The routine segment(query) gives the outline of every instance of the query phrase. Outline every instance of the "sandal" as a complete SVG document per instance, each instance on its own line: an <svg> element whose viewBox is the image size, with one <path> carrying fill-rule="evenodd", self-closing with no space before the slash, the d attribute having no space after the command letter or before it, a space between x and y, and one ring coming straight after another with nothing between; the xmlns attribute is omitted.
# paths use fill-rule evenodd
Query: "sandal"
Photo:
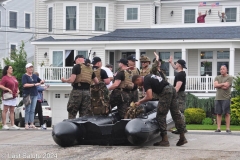
<svg viewBox="0 0 240 160"><path fill-rule="evenodd" d="M30 125L29 128L34 129L39 129L34 125Z"/></svg>
<svg viewBox="0 0 240 160"><path fill-rule="evenodd" d="M29 125L25 125L25 129L28 130L29 129Z"/></svg>

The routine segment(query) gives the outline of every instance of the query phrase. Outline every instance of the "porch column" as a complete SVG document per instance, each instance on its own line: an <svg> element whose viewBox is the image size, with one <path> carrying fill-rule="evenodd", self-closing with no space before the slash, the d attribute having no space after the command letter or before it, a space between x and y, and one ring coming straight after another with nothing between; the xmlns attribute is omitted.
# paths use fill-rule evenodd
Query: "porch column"
<svg viewBox="0 0 240 160"><path fill-rule="evenodd" d="M186 53L186 48L182 48L182 59L186 61L187 60Z"/></svg>
<svg viewBox="0 0 240 160"><path fill-rule="evenodd" d="M229 75L235 76L234 75L235 71L234 73L235 58L235 48L230 48L230 54L229 63L229 67L228 72L229 70Z"/></svg>
<svg viewBox="0 0 240 160"><path fill-rule="evenodd" d="M140 68L140 49L135 49L136 57L136 59L139 60L135 62L137 63L135 64L137 68Z"/></svg>

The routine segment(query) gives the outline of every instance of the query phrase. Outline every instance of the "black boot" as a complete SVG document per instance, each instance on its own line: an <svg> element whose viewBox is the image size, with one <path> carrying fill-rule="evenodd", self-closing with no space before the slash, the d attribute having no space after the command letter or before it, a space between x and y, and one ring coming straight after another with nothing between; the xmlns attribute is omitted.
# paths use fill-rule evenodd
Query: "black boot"
<svg viewBox="0 0 240 160"><path fill-rule="evenodd" d="M154 146L158 146L169 147L170 145L168 139L167 134L161 134L162 140L159 142L154 143Z"/></svg>

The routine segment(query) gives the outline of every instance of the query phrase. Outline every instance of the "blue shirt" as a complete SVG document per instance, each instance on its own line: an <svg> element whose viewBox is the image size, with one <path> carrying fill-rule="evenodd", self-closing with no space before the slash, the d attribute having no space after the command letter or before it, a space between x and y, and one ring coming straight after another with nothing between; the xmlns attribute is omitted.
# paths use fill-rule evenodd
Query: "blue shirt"
<svg viewBox="0 0 240 160"><path fill-rule="evenodd" d="M31 75L33 76L29 76L26 74L25 73L22 77L22 85L24 86L24 84L32 84L39 83L41 80L37 75L33 74ZM38 94L37 86L33 86L33 87L23 87L23 96L31 94L29 95L31 96L37 96Z"/></svg>

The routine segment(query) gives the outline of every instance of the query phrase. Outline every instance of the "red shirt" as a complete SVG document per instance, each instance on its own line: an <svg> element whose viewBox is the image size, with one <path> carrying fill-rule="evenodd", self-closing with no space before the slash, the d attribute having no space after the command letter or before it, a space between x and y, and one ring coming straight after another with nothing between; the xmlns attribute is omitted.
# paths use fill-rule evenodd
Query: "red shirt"
<svg viewBox="0 0 240 160"><path fill-rule="evenodd" d="M17 97L16 96L16 94L18 90L18 82L16 78L14 76L10 77L6 75L7 76L3 76L1 80L0 84L7 88L9 88L13 93L13 98ZM9 91L5 91L4 89L3 93L5 93Z"/></svg>
<svg viewBox="0 0 240 160"><path fill-rule="evenodd" d="M206 14L204 15L202 15L197 18L197 22L200 23L205 23L205 20Z"/></svg>

